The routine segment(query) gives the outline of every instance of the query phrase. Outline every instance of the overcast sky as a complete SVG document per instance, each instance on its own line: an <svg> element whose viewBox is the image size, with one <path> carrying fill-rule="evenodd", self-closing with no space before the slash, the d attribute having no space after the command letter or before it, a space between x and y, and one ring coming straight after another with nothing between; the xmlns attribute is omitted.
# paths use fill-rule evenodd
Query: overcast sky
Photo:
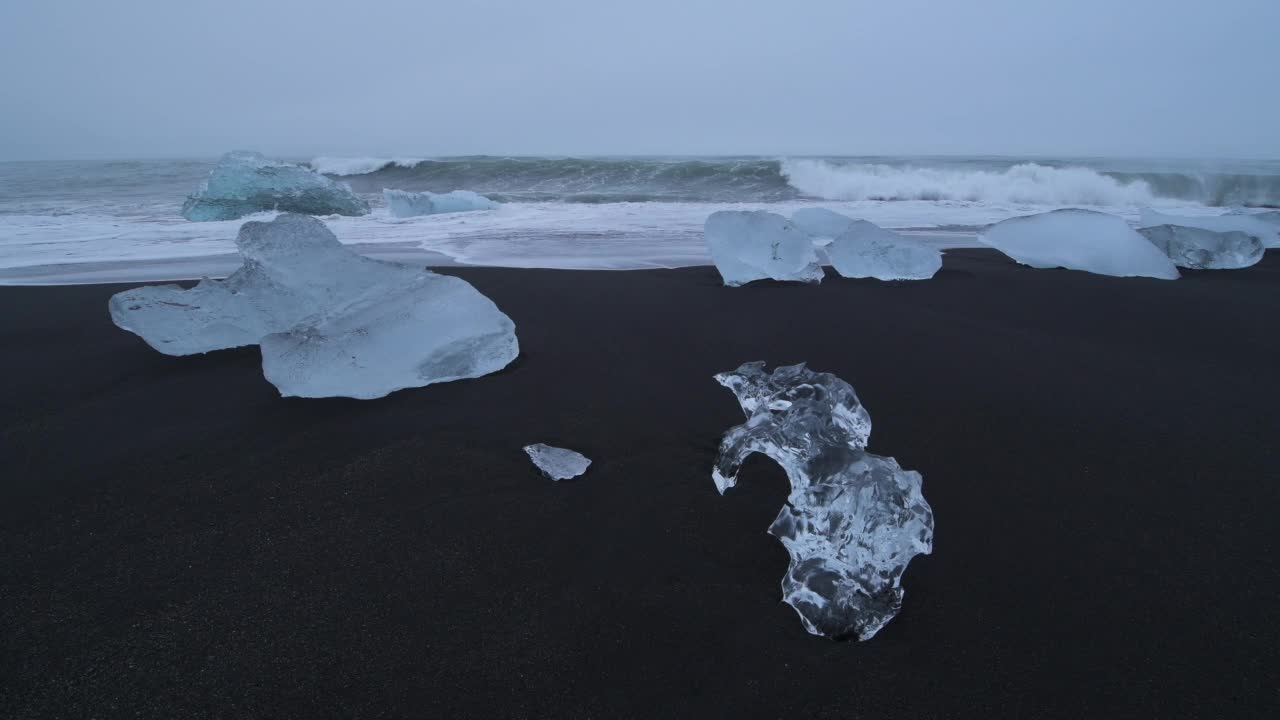
<svg viewBox="0 0 1280 720"><path fill-rule="evenodd" d="M1280 0L430 0L215 0L3 0L0 4L0 158L205 156L240 147L293 157L320 154L1068 154L1280 157L1280 64L1276 52Z"/></svg>

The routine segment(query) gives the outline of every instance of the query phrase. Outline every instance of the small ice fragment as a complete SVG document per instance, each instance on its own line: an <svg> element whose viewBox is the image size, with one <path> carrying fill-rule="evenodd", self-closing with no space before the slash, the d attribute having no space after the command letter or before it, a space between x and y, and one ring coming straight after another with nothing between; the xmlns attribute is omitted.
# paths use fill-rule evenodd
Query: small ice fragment
<svg viewBox="0 0 1280 720"><path fill-rule="evenodd" d="M734 393L748 421L729 430L722 439L712 477L721 494L734 485L743 461L753 453L763 453L784 468L792 487L787 501L769 530L790 554L790 566L782 581L783 599L796 610L809 633L836 638L854 636L866 641L900 611L903 595L901 577L913 556L932 553L933 512L922 494L920 473L903 470L893 458L877 456L864 451L871 429L871 419L850 385L832 374L812 372L803 364L779 367L769 374L763 362L751 362L714 378Z"/></svg>
<svg viewBox="0 0 1280 720"><path fill-rule="evenodd" d="M384 189L383 194L392 215L401 218L428 215L494 209L500 205L486 197L470 191L458 190L447 193L414 192L392 189Z"/></svg>
<svg viewBox="0 0 1280 720"><path fill-rule="evenodd" d="M1140 226L1145 228L1163 225L1171 225L1199 228L1216 232L1240 231L1259 238L1265 248L1280 247L1280 222L1271 217L1276 213L1244 214L1246 213L1209 216L1178 216L1161 213L1147 208L1140 212Z"/></svg>
<svg viewBox="0 0 1280 720"><path fill-rule="evenodd" d="M938 249L888 230L864 220L850 221L844 232L835 238L825 251L833 267L844 277L857 278L875 278L881 280L921 280L931 278L942 267L942 255Z"/></svg>
<svg viewBox="0 0 1280 720"><path fill-rule="evenodd" d="M1258 237L1239 231L1217 232L1201 228L1175 225L1160 225L1140 229L1139 233L1171 258L1178 267L1192 269L1238 269L1251 266L1260 261L1264 253L1264 247Z"/></svg>
<svg viewBox="0 0 1280 720"><path fill-rule="evenodd" d="M358 216L369 213L369 206L345 184L334 181L306 167L270 160L257 152L238 151L225 154L198 190L185 201L181 214L190 221L232 220L258 212L275 210L316 215L337 215Z"/></svg>
<svg viewBox="0 0 1280 720"><path fill-rule="evenodd" d="M768 279L814 283L822 282L823 273L811 238L783 216L763 211L719 211L711 214L705 222L704 235L711 256L727 287L740 286L757 280Z"/></svg>
<svg viewBox="0 0 1280 720"><path fill-rule="evenodd" d="M844 233L854 221L852 218L825 208L802 208L792 213L791 220L794 225L811 236L816 244L821 247L827 245L837 237Z"/></svg>
<svg viewBox="0 0 1280 720"><path fill-rule="evenodd" d="M322 221L305 215L282 214L270 222L244 222L236 241L245 265L224 280L204 280L189 290L176 285L139 287L116 294L109 302L110 315L117 326L135 333L156 350L169 355L186 355L253 344L261 345L263 373L284 396L378 398L397 390L489 374L506 366L520 353L513 322L486 297L464 280L414 267L364 258L340 243Z"/></svg>
<svg viewBox="0 0 1280 720"><path fill-rule="evenodd" d="M1037 268L1059 267L1105 275L1124 277L1136 276L1163 279L1177 279L1179 274L1171 259L1134 230L1122 218L1104 213L1080 209L1061 209L1029 216L1015 217L992 225L980 234L979 239L1020 263Z"/></svg>
<svg viewBox="0 0 1280 720"><path fill-rule="evenodd" d="M533 462L545 475L553 480L566 480L582 475L591 463L590 459L574 451L538 443L523 448Z"/></svg>

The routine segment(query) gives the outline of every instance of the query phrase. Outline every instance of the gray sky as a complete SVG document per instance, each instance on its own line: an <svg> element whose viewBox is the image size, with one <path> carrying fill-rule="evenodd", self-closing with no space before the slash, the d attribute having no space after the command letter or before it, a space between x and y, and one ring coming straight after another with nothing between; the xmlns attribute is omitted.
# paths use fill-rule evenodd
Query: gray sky
<svg viewBox="0 0 1280 720"><path fill-rule="evenodd" d="M278 155L585 154L1069 154L1280 157L1280 63L1275 52L1280 0L518 0L374 0L368 3L331 0L5 0L0 5L0 159L211 155L241 147Z"/></svg>

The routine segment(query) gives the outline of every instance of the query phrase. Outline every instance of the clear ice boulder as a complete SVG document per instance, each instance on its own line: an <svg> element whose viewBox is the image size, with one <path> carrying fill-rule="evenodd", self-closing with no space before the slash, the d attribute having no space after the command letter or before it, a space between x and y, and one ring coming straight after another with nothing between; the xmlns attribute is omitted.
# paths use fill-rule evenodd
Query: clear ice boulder
<svg viewBox="0 0 1280 720"><path fill-rule="evenodd" d="M553 480L568 480L584 474L591 463L590 459L575 451L538 443L523 447L535 466L547 477Z"/></svg>
<svg viewBox="0 0 1280 720"><path fill-rule="evenodd" d="M710 215L704 224L704 236L712 259L727 286L740 286L754 281L767 279L813 283L822 282L823 271L811 237L783 216L763 211L718 211Z"/></svg>
<svg viewBox="0 0 1280 720"><path fill-rule="evenodd" d="M186 355L255 344L261 348L264 375L284 396L378 398L397 390L489 374L506 366L520 353L513 321L466 281L409 266L364 258L341 244L321 220L305 215L282 214L270 222L244 222L236 242L244 265L225 280L204 280L189 290L176 285L138 287L113 296L108 305L115 324L136 334L156 350L169 355Z"/></svg>
<svg viewBox="0 0 1280 720"><path fill-rule="evenodd" d="M782 466L792 486L786 503L768 530L783 544L791 559L782 581L783 600L794 608L808 632L837 639L852 637L868 640L900 611L903 599L902 576L913 557L932 552L934 522L931 507L923 496L921 474L902 469L894 459L865 452L872 421L850 385L832 374L812 372L804 364L778 367L770 374L762 362L753 362L714 377L735 394L747 420L723 436L712 475L721 494L735 485L742 464L752 453L762 453Z"/></svg>
<svg viewBox="0 0 1280 720"><path fill-rule="evenodd" d="M886 281L897 280L922 280L932 278L942 266L942 254L938 249L863 220L849 222L845 230L826 246L825 252L833 268L842 276L852 278L873 278Z"/></svg>
<svg viewBox="0 0 1280 720"><path fill-rule="evenodd" d="M980 241L999 250L1017 262L1036 268L1063 268L1119 277L1146 277L1162 279L1177 279L1179 274L1172 260L1119 217L1095 211L1079 209L1061 209L1034 215L1011 218L990 226L979 235Z"/></svg>
<svg viewBox="0 0 1280 720"><path fill-rule="evenodd" d="M1159 225L1139 229L1139 233L1168 256L1179 268L1196 269L1240 269L1254 265L1262 259L1265 249L1257 236L1238 231L1217 232L1201 228L1175 225Z"/></svg>

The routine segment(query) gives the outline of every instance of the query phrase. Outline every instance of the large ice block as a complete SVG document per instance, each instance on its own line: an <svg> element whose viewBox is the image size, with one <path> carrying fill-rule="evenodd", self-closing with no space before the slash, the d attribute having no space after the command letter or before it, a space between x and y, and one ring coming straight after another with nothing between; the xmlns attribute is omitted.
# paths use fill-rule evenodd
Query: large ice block
<svg viewBox="0 0 1280 720"><path fill-rule="evenodd" d="M304 215L284 214L269 222L245 222L236 241L245 265L225 280L204 280L190 290L174 285L135 288L112 296L108 307L115 324L140 336L156 350L174 356L255 344L261 345L264 374L285 396L378 398L396 390L488 374L507 366L519 353L513 322L467 281L413 267L364 258L341 244L321 220Z"/></svg>
<svg viewBox="0 0 1280 720"><path fill-rule="evenodd" d="M345 184L334 181L305 167L271 160L256 152L236 151L225 155L196 192L187 199L182 208L183 217L193 221L232 220L258 212L275 210L316 215L338 215L357 216L369 213L369 206Z"/></svg>
<svg viewBox="0 0 1280 720"><path fill-rule="evenodd" d="M938 249L888 230L864 220L857 220L850 223L824 250L832 266L843 276L853 278L875 278L881 280L918 280L931 278L942 267L942 254Z"/></svg>
<svg viewBox="0 0 1280 720"><path fill-rule="evenodd" d="M768 279L816 283L821 281L823 272L810 236L798 228L783 216L763 211L719 211L711 214L705 222L704 235L710 254L726 285L738 286L758 280Z"/></svg>
<svg viewBox="0 0 1280 720"><path fill-rule="evenodd" d="M1258 237L1239 231L1217 232L1201 228L1175 225L1160 225L1140 229L1139 233L1173 260L1178 267L1192 269L1238 269L1254 265L1263 257L1264 247Z"/></svg>
<svg viewBox="0 0 1280 720"><path fill-rule="evenodd" d="M1059 267L1105 275L1128 277L1138 276L1165 279L1177 279L1179 274L1171 259L1134 230L1121 218L1101 212L1079 209L1062 209L1034 215L1013 218L994 224L980 234L979 239L1004 253L1018 262L1036 268L1052 268Z"/></svg>

